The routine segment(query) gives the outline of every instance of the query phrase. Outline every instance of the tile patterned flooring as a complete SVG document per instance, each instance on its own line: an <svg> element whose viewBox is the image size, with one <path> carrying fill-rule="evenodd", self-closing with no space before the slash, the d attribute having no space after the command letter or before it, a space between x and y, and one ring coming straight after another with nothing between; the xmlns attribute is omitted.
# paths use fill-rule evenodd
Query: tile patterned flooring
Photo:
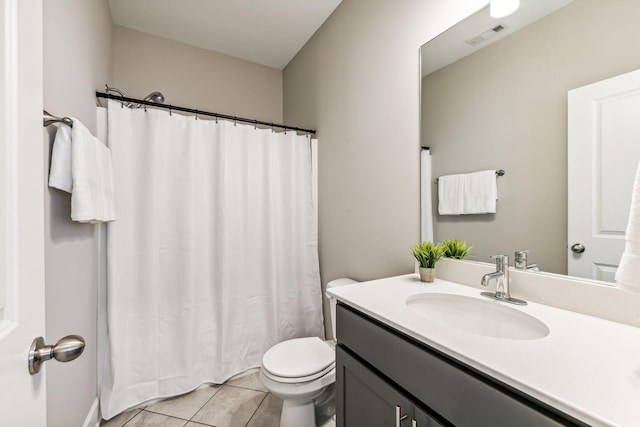
<svg viewBox="0 0 640 427"><path fill-rule="evenodd" d="M223 427L279 427L282 400L269 393L260 382L257 370L252 370L245 375L234 378L221 385L206 385L190 393L180 396L156 402L143 407L129 410L107 421L102 420L101 427L153 427L157 426L168 427L202 427L206 426Z"/></svg>

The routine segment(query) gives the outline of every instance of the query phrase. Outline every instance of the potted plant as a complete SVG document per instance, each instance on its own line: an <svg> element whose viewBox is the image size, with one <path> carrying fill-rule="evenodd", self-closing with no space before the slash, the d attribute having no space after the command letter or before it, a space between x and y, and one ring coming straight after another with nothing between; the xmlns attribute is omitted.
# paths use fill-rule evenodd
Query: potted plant
<svg viewBox="0 0 640 427"><path fill-rule="evenodd" d="M421 268L419 268L421 281L428 282L433 282L435 277L435 265L445 254L445 247L441 243L435 244L431 242L420 242L411 249L411 252L419 263Z"/></svg>
<svg viewBox="0 0 640 427"><path fill-rule="evenodd" d="M466 241L460 241L456 239L448 239L450 240L443 241L442 244L445 248L445 258L457 259L459 260L464 258L469 255L469 253L473 246L467 246Z"/></svg>

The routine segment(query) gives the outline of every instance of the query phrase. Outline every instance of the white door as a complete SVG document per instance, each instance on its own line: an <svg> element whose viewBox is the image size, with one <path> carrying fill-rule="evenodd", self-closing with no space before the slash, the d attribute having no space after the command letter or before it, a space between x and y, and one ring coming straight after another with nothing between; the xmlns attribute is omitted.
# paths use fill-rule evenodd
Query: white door
<svg viewBox="0 0 640 427"><path fill-rule="evenodd" d="M35 376L28 373L27 356L32 341L35 337L44 336L44 260L43 155L42 100L42 0L0 0L0 426L40 427L46 425L45 369Z"/></svg>
<svg viewBox="0 0 640 427"><path fill-rule="evenodd" d="M631 201L631 196L636 169L640 160L640 70L572 90L568 95L568 274L612 282L625 246L625 233ZM581 247L575 245L582 245L584 252L580 253Z"/></svg>

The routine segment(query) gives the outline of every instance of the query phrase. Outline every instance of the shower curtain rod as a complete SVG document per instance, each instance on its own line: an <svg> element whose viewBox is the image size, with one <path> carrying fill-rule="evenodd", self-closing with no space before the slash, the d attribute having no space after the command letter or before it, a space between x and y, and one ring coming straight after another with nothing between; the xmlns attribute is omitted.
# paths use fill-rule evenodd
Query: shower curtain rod
<svg viewBox="0 0 640 427"><path fill-rule="evenodd" d="M316 131L312 129L307 129L289 126L245 118L217 113L208 112L190 108L171 105L169 104L161 104L149 101L114 95L107 93L96 91L96 98L104 98L150 106L158 108L168 109L170 111L180 111L195 114L196 116L200 115L213 117L232 121L252 124L255 126L259 125L274 128L278 128L286 130L292 130L313 135L315 135Z"/></svg>

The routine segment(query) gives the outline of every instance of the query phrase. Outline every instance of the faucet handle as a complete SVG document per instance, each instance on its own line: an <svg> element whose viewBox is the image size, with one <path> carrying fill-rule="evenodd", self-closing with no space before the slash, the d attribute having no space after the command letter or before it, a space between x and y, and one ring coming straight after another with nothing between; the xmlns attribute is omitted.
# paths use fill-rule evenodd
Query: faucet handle
<svg viewBox="0 0 640 427"><path fill-rule="evenodd" d="M497 255L491 255L490 258L492 258L496 260L496 267L497 271L504 271L505 269L505 265L507 269L509 260L508 259L508 255L503 254L499 254Z"/></svg>
<svg viewBox="0 0 640 427"><path fill-rule="evenodd" d="M517 251L514 253L515 257L514 262L514 266L516 269L525 270L527 269L527 262L529 250L528 249L526 250Z"/></svg>

